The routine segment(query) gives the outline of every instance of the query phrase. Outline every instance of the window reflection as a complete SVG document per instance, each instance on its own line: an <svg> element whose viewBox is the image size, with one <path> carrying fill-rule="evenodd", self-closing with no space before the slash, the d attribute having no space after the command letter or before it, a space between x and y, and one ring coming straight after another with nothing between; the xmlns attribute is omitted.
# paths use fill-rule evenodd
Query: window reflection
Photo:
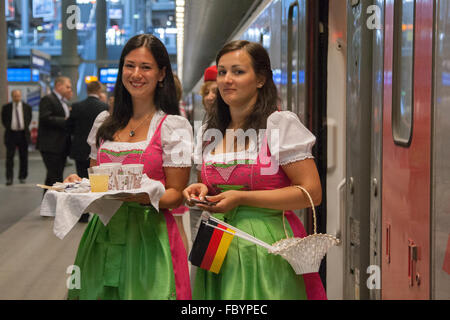
<svg viewBox="0 0 450 320"><path fill-rule="evenodd" d="M78 42L77 47L78 55L85 61L106 60L112 61L110 67L115 67L120 55L121 49L128 39L136 34L145 33L151 33L158 37L165 44L171 58L175 64L177 48L176 44L177 32L175 21L175 0L106 0L102 1L82 0L73 1L79 19L73 18L74 12L73 7L66 16L71 17L72 21L76 21L75 25ZM7 51L8 59L12 66L18 67L29 68L28 62L31 49L39 50L55 58L60 56L62 52L62 29L69 21L62 17L62 0L35 0L31 1L11 0L2 0L6 10L5 15L7 26ZM106 50L102 49L102 53L98 59L96 55L97 39L97 11L101 12L98 20L105 22L105 38ZM82 62L79 67L79 78L82 83L85 76L98 75L96 64L92 62ZM60 70L58 64L52 63L52 74L57 74ZM77 86L78 90L77 95L84 94L85 86ZM101 1L104 9L96 10Z"/></svg>
<svg viewBox="0 0 450 320"><path fill-rule="evenodd" d="M395 1L395 15L394 44L394 64L393 71L394 75L393 92L392 121L393 133L394 141L398 144L407 146L411 142L413 115L413 81L414 75L413 71L414 53L414 27L415 1L407 0Z"/></svg>

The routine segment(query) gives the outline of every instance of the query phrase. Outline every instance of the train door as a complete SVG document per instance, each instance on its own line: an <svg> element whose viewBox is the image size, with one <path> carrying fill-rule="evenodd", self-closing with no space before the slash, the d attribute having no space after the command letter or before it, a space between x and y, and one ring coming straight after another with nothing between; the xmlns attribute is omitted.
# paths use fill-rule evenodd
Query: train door
<svg viewBox="0 0 450 320"><path fill-rule="evenodd" d="M370 299L375 300L381 299L381 243L382 210L381 193L382 169L382 143L383 111L384 57L384 0L376 0L369 10L370 17L367 22L367 28L372 31L373 50L372 63L372 99L371 114L372 118L371 141L371 155L370 196L370 224L369 247L369 267L366 271L366 286L369 290L369 295Z"/></svg>
<svg viewBox="0 0 450 320"><path fill-rule="evenodd" d="M385 13L384 100L383 129L382 196L382 230L383 234L382 285L382 299L428 299L430 291L430 175L431 149L431 107L433 11L433 0L416 1L406 0L386 0Z"/></svg>
<svg viewBox="0 0 450 320"><path fill-rule="evenodd" d="M282 42L286 44L286 53L282 59L282 74L281 81L287 84L285 90L281 90L282 96L285 100L284 109L296 113L302 122L317 138L313 151L323 189L322 203L317 208L318 215L317 232L326 233L326 163L327 159L326 150L327 143L326 128L326 49L328 34L326 29L328 14L328 0L284 0L282 4L283 8L283 25L286 31L282 32ZM311 210L304 210L299 214L309 234L313 231L312 214ZM319 273L324 284L326 287L326 260L323 259Z"/></svg>
<svg viewBox="0 0 450 320"><path fill-rule="evenodd" d="M328 38L328 50L327 97L327 182L326 186L327 226L327 233L335 235L343 241L344 228L345 200L345 129L346 91L347 53L347 12L346 1L329 1ZM340 245L332 248L327 254L327 298L333 300L343 300L344 274L344 246Z"/></svg>
<svg viewBox="0 0 450 320"><path fill-rule="evenodd" d="M446 0L439 0L436 4L435 12L436 24L434 54L435 59L434 72L434 107L432 141L432 187L432 240L431 253L432 281L431 289L432 299L450 299L450 190L449 167L450 151L448 140L450 133L450 124L448 110L450 102L450 36L450 3Z"/></svg>
<svg viewBox="0 0 450 320"><path fill-rule="evenodd" d="M369 254L370 246L370 197L371 183L370 179L371 161L372 93L372 63L373 31L367 27L367 14L369 6L373 5L373 1L366 1L352 0L347 2L347 40L348 44L347 53L347 84L346 93L347 97L346 116L346 186L345 190L346 203L345 232L343 236L343 243L346 261L344 267L344 299L370 299L367 283L367 272L370 262Z"/></svg>
<svg viewBox="0 0 450 320"><path fill-rule="evenodd" d="M281 59L281 83L280 94L282 101L282 109L296 113L302 123L311 130L307 105L307 96L306 87L307 89L306 74L307 70L306 66L307 62L306 58L307 54L307 28L306 30L307 14L306 12L307 4L305 0L282 0L282 20L281 43L282 52ZM309 221L308 210L296 210L295 213L299 216L306 228Z"/></svg>

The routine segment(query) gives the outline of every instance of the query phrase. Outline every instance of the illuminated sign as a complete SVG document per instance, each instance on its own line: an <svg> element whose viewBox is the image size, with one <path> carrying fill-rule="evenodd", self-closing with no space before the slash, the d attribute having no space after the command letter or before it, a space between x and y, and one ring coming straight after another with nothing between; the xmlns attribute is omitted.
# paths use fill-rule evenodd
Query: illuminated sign
<svg viewBox="0 0 450 320"><path fill-rule="evenodd" d="M98 81L98 77L96 76L86 76L85 79L85 83L89 83L94 81Z"/></svg>
<svg viewBox="0 0 450 320"><path fill-rule="evenodd" d="M31 50L31 55L30 53L31 61L31 68L39 70L42 73L46 74L50 74L51 70L51 67L50 62L51 56L45 53L38 50L32 49Z"/></svg>
<svg viewBox="0 0 450 320"><path fill-rule="evenodd" d="M32 3L32 13L34 18L45 18L49 19L55 17L55 12L54 1L42 0L33 0Z"/></svg>
<svg viewBox="0 0 450 320"><path fill-rule="evenodd" d="M36 70L31 70L27 68L8 68L7 71L7 81L12 82L31 82L29 81L38 82L39 80L39 72Z"/></svg>
<svg viewBox="0 0 450 320"><path fill-rule="evenodd" d="M117 79L118 72L118 68L100 68L99 71L99 76L100 82L105 84L110 83L115 83Z"/></svg>

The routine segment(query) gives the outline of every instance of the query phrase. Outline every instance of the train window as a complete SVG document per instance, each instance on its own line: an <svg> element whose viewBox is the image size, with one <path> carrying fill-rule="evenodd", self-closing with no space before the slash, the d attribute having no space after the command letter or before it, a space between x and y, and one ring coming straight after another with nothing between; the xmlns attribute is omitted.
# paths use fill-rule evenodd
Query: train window
<svg viewBox="0 0 450 320"><path fill-rule="evenodd" d="M302 1L294 1L290 3L288 10L288 30L287 63L287 110L291 111L297 114L302 122L305 124L308 118L307 111L306 94L305 77L307 44L306 5L306 1Z"/></svg>
<svg viewBox="0 0 450 320"><path fill-rule="evenodd" d="M413 105L414 51L415 0L402 0L400 1L395 1L394 16L394 45L393 68L393 83L392 122L393 138L396 144L408 147L411 142L413 126Z"/></svg>

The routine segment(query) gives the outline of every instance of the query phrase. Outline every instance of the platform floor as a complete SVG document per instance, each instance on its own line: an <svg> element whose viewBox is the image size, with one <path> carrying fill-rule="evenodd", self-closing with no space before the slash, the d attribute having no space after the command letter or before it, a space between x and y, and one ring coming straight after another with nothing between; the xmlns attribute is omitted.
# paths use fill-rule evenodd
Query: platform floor
<svg viewBox="0 0 450 320"><path fill-rule="evenodd" d="M15 161L15 179L12 186L6 186L5 167L5 160L0 158L0 300L55 300L66 299L67 289L66 283L70 276L66 271L73 264L80 240L88 223L79 223L61 240L54 235L53 230L54 217L40 217L40 206L44 192L35 184L44 184L46 170L39 152L32 152L29 156L29 174L25 184L20 184L17 178L19 165L17 154ZM188 240L192 244L189 215L185 215L183 221ZM64 177L76 172L74 161L69 159L64 172ZM189 263L191 271L196 272ZM192 179L196 178L192 175Z"/></svg>
<svg viewBox="0 0 450 320"><path fill-rule="evenodd" d="M73 264L80 239L87 223L78 223L62 241L53 234L53 218L40 216L39 211L43 193L41 189L36 187L37 183L43 184L45 179L45 168L39 153L31 153L29 157L29 175L25 184L19 184L17 178L18 162L16 158L15 167L15 180L13 186L6 186L5 169L5 160L0 160L0 299L7 300L11 299L26 300L42 299L43 300L64 299L67 293L66 282L70 275L66 273L67 268ZM75 171L75 166L69 161L69 165L65 170L65 176Z"/></svg>

